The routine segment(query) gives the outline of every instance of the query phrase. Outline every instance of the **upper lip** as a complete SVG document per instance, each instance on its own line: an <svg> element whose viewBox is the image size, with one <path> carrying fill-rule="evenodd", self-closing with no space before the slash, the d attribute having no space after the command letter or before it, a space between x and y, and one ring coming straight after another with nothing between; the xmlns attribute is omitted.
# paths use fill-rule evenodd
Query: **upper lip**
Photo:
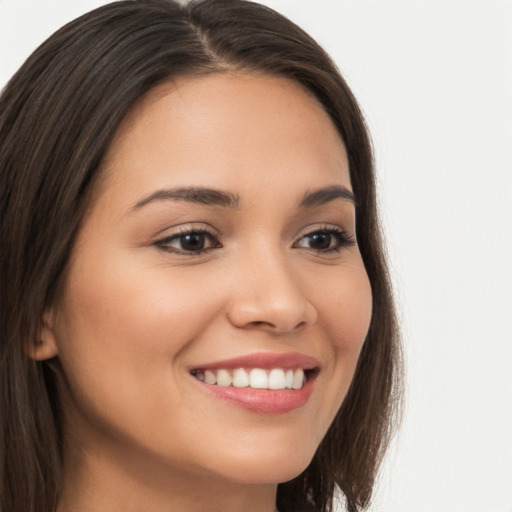
<svg viewBox="0 0 512 512"><path fill-rule="evenodd" d="M217 369L252 368L271 369L275 368L288 369L294 369L301 368L305 370L311 370L319 367L319 362L313 357L294 352L286 353L257 353L249 354L233 358L202 364L192 368L196 370Z"/></svg>

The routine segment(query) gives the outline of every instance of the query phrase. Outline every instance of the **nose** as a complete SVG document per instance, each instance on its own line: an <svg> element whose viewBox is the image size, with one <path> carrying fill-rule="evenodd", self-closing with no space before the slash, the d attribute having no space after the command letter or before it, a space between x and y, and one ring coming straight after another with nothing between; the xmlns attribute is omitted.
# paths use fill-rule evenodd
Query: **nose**
<svg viewBox="0 0 512 512"><path fill-rule="evenodd" d="M228 318L233 325L239 328L264 330L278 334L293 332L314 324L317 319L317 310L309 300L297 276L286 262L284 255L266 255L257 261L253 258L249 261L236 273L237 283L233 288L233 292L228 311Z"/></svg>

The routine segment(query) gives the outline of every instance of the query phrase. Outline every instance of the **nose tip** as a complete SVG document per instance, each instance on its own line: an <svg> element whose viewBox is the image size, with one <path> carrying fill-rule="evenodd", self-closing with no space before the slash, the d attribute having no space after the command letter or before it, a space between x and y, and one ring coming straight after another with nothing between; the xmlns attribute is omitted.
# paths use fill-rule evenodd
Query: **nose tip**
<svg viewBox="0 0 512 512"><path fill-rule="evenodd" d="M306 296L292 277L281 273L278 279L265 280L259 283L257 289L245 290L238 297L234 297L228 312L228 317L232 324L240 328L260 329L275 333L286 333L300 330L315 323L317 318L317 312L315 308L308 300Z"/></svg>

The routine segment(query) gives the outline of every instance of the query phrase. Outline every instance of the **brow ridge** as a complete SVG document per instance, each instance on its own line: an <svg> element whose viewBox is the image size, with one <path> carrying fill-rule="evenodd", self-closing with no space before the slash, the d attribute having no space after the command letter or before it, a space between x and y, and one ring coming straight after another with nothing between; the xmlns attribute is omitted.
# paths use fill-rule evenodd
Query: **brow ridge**
<svg viewBox="0 0 512 512"><path fill-rule="evenodd" d="M306 192L301 198L299 206L302 209L307 209L317 207L337 199L343 199L350 202L356 206L356 200L353 192L344 186L336 185L329 186Z"/></svg>
<svg viewBox="0 0 512 512"><path fill-rule="evenodd" d="M132 210L137 210L155 201L173 200L190 202L210 206L218 206L235 209L239 207L240 201L238 196L232 193L203 187L182 187L178 188L162 189L151 194L147 197L137 202Z"/></svg>

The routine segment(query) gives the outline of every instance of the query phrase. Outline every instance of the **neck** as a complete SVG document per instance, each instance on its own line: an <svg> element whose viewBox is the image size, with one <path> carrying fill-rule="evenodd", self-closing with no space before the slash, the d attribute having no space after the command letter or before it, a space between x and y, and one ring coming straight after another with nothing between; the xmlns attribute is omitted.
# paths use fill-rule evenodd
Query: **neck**
<svg viewBox="0 0 512 512"><path fill-rule="evenodd" d="M111 512L196 512L202 510L229 512L276 512L275 502L277 489L277 484L259 484L234 482L213 474L195 473L182 468L177 471L163 466L157 467L152 462L151 467L143 460L120 461L111 459L103 453L101 458L83 452L65 457L63 486L57 512L103 512L107 510Z"/></svg>

